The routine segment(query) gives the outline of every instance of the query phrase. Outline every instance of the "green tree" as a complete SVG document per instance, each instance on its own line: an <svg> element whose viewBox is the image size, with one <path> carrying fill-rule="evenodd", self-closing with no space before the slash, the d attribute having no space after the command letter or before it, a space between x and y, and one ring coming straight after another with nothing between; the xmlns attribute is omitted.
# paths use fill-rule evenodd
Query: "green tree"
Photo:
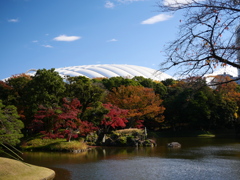
<svg viewBox="0 0 240 180"><path fill-rule="evenodd" d="M4 104L8 104L9 100L9 95L12 88L4 81L0 81L0 98L3 102Z"/></svg>
<svg viewBox="0 0 240 180"><path fill-rule="evenodd" d="M226 98L221 94L215 91L214 94L214 100L213 98L211 109L212 107L211 116L211 128L214 129L222 129L233 128L234 124L236 119L235 114L238 108L237 104L238 103L228 98Z"/></svg>
<svg viewBox="0 0 240 180"><path fill-rule="evenodd" d="M167 89L167 93L165 97L164 98L163 105L166 109L164 112L165 120L163 124L161 125L166 128L171 128L175 131L180 124L182 124L182 110L184 110L187 106L187 101L185 101L186 97L188 96L186 92L184 92L184 89L181 84L185 82L179 82L177 83L176 83L172 86L168 86Z"/></svg>
<svg viewBox="0 0 240 180"><path fill-rule="evenodd" d="M22 121L20 120L15 106L11 105L6 106L3 104L2 103L1 99L0 102L0 143L12 145L14 146L20 142L19 138L23 137L21 130L24 126Z"/></svg>
<svg viewBox="0 0 240 180"><path fill-rule="evenodd" d="M26 102L25 106L27 111L27 115L28 119L31 119L36 112L40 104L46 107L50 107L54 104L58 104L63 97L66 88L65 87L65 83L59 73L55 71L55 69L51 68L53 69L47 70L45 69L37 70L36 74L32 77L32 80L25 87L26 92L24 96L25 102Z"/></svg>
<svg viewBox="0 0 240 180"><path fill-rule="evenodd" d="M184 116L187 121L188 122L190 127L192 127L196 129L202 129L209 130L213 123L212 124L213 119L211 115L212 115L213 107L211 106L213 101L214 101L213 97L213 93L211 89L209 87L205 86L206 87L203 87L196 92L194 94L192 98L186 100L190 102L189 103L185 111L186 116Z"/></svg>
<svg viewBox="0 0 240 180"><path fill-rule="evenodd" d="M20 119L23 121L25 121L25 117L24 113L26 104L28 104L28 103L24 97L28 90L26 87L31 80L32 79L29 75L23 74L19 74L21 75L15 75L6 80L6 84L11 88L8 91L8 93L7 102L3 101L5 105L13 105L17 107L18 113L20 115Z"/></svg>
<svg viewBox="0 0 240 180"><path fill-rule="evenodd" d="M198 128L201 126L206 126L205 122L208 122L210 118L210 109L209 99L211 96L212 90L207 86L205 81L200 78L190 78L183 81L178 81L168 86L168 94L166 95L163 103L166 108L164 114L166 118L165 123L166 126L170 126L174 130L180 129L184 127L186 128L193 127Z"/></svg>
<svg viewBox="0 0 240 180"><path fill-rule="evenodd" d="M72 98L76 98L80 101L82 106L79 108L81 108L80 119L83 119L84 121L84 117L87 118L86 115L87 108L94 107L98 106L97 103L103 101L105 94L105 90L100 87L94 84L90 79L83 76L79 76L77 77L69 77L67 78L66 89L66 96Z"/></svg>
<svg viewBox="0 0 240 180"><path fill-rule="evenodd" d="M121 85L126 86L140 86L140 83L132 79L121 77L112 77L108 79L103 79L102 82L106 89L110 91L114 88L120 87Z"/></svg>
<svg viewBox="0 0 240 180"><path fill-rule="evenodd" d="M137 82L144 87L149 88L150 88L154 89L155 93L160 95L162 97L166 94L166 90L167 90L166 86L161 82L155 81L149 78L145 78L141 76L135 76L132 80L136 81Z"/></svg>
<svg viewBox="0 0 240 180"><path fill-rule="evenodd" d="M217 76L214 78L214 82L218 85L215 86L215 92L214 90L215 95L218 99L217 98L218 102L216 107L220 113L215 115L215 120L218 126L221 127L233 126L234 124L237 125L239 124L238 115L239 117L240 98L240 94L238 91L237 87L238 87L237 83L233 81L231 82L230 83L231 79L227 76ZM227 83L224 82L229 82Z"/></svg>
<svg viewBox="0 0 240 180"><path fill-rule="evenodd" d="M82 117L83 120L93 123L94 126L98 126L98 128L101 124L101 120L102 121L104 117L109 111L110 110L106 109L102 103L103 102L97 101L99 102L95 102L91 104L91 107L88 107Z"/></svg>
<svg viewBox="0 0 240 180"><path fill-rule="evenodd" d="M177 81L173 79L167 79L161 82L166 86L170 86L176 83L177 83Z"/></svg>
<svg viewBox="0 0 240 180"><path fill-rule="evenodd" d="M174 130L183 129L202 129L207 130L226 127L230 127L237 109L236 103L230 98L226 98L220 91L214 90L207 86L205 81L198 78L193 78L183 81L179 81L173 85L168 87L168 93L163 102L164 106L166 107L166 111L164 112L165 118L165 126L170 127Z"/></svg>
<svg viewBox="0 0 240 180"><path fill-rule="evenodd" d="M10 89L8 97L8 102L9 104L14 105L18 107L23 105L24 101L23 97L26 92L25 93L26 89L25 88L29 82L30 82L32 78L28 75L24 74L19 74L21 75L15 75L6 80L6 84L11 87L11 91Z"/></svg>

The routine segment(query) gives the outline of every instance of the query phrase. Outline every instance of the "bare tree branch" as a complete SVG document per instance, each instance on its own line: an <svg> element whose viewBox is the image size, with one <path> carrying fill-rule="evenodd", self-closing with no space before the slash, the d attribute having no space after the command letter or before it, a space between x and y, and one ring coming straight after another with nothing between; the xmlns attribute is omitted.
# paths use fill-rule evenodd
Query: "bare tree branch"
<svg viewBox="0 0 240 180"><path fill-rule="evenodd" d="M229 65L240 69L240 64L237 58L237 54L240 50L240 43L236 45L236 28L240 23L240 4L239 0L162 0L156 4L162 12L173 12L182 11L185 19L181 20L181 24L179 27L179 33L177 38L172 42L170 42L165 50L167 57L165 61L161 65L161 71L169 70L170 68L177 67L179 69L178 73L183 76L189 75L200 76L211 73L218 67L223 67Z"/></svg>

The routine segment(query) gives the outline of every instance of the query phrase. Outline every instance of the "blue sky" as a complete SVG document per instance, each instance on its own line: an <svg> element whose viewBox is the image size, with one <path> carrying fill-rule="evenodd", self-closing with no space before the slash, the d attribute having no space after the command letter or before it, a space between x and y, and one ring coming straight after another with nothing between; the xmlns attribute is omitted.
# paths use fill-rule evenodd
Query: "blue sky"
<svg viewBox="0 0 240 180"><path fill-rule="evenodd" d="M156 5L157 0L111 0L107 1L103 0L0 0L0 45L1 49L0 58L0 80L17 74L26 72L30 69L57 68L72 66L95 64L126 64L144 66L159 70L159 65L164 59L164 53L162 52L164 45L175 38L178 31L178 26L182 15L161 14ZM169 71L168 74L173 75L173 72Z"/></svg>

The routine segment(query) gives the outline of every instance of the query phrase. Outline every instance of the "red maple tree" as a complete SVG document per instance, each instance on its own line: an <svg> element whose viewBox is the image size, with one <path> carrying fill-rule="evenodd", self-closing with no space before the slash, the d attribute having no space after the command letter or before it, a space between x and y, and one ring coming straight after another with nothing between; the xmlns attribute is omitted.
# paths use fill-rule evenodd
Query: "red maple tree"
<svg viewBox="0 0 240 180"><path fill-rule="evenodd" d="M39 132L45 135L44 138L62 138L66 137L69 142L72 138L77 138L79 134L81 135L85 135L96 130L97 128L92 123L85 121L81 121L78 116L79 116L81 104L79 100L75 98L75 99L70 100L66 98L63 98L63 102L62 107L51 107L47 108L42 106L40 106L38 112L34 115L35 119L33 120L31 126L28 128L30 128L35 132Z"/></svg>
<svg viewBox="0 0 240 180"><path fill-rule="evenodd" d="M108 114L106 114L104 118L101 122L101 125L103 125L105 130L107 130L107 131L111 128L115 129L121 127L119 128L123 128L127 125L125 124L129 121L125 118L127 117L128 110L121 109L115 105L108 103L107 104L103 104L104 107L109 110Z"/></svg>
<svg viewBox="0 0 240 180"><path fill-rule="evenodd" d="M127 117L129 121L128 124L129 127L135 127L139 128L143 127L143 125L144 119L149 118L153 119L158 122L161 122L165 119L162 115L165 109L161 104L162 104L162 100L160 99L159 95L155 94L154 90L151 88L147 88L140 86L119 86L121 87L111 89L113 91L109 93L107 99L109 102L119 107L120 108L129 110L128 111L128 117Z"/></svg>

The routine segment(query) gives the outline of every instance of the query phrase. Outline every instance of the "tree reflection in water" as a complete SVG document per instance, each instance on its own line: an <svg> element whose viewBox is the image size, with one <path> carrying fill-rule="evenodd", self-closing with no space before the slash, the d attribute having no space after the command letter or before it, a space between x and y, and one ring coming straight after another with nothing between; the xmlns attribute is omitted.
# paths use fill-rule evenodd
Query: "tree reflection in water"
<svg viewBox="0 0 240 180"><path fill-rule="evenodd" d="M162 138L157 141L158 147L131 148L111 147L98 147L91 150L90 151L77 154L67 153L58 153L54 152L50 153L42 152L25 152L23 156L25 162L54 169L56 173L56 180L77 180L81 179L102 180L109 179L113 180L144 179L181 179L223 179L234 180L239 179L240 175L239 169L240 165L240 145L239 140L231 139L207 138ZM171 142L176 141L183 145L180 149L170 149L166 146L168 142Z"/></svg>

